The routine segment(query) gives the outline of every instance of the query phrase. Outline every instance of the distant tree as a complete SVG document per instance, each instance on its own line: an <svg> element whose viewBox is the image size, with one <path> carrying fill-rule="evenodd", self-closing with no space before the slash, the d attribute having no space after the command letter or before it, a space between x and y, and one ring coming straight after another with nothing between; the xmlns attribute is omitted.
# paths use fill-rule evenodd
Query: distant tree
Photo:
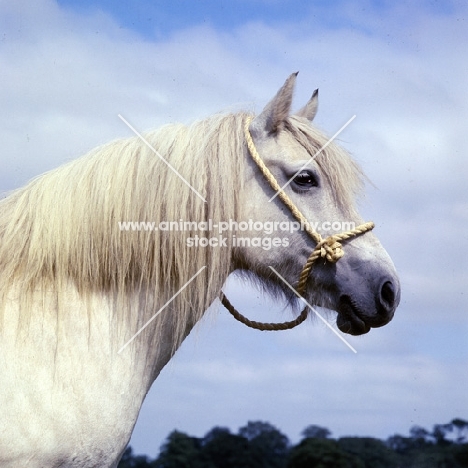
<svg viewBox="0 0 468 468"><path fill-rule="evenodd" d="M346 437L338 439L338 446L344 451L362 461L365 468L397 468L399 465L399 461L397 456L383 441L373 438Z"/></svg>
<svg viewBox="0 0 468 468"><path fill-rule="evenodd" d="M410 430L410 434L411 444L412 448L424 446L431 443L431 434L424 428L420 426L413 426Z"/></svg>
<svg viewBox="0 0 468 468"><path fill-rule="evenodd" d="M386 444L389 448L397 453L403 454L412 448L412 444L413 442L411 438L403 436L399 434L395 434L387 439Z"/></svg>
<svg viewBox="0 0 468 468"><path fill-rule="evenodd" d="M332 434L330 430L326 428L316 425L309 425L302 431L301 435L305 438L324 439L328 439L331 435Z"/></svg>
<svg viewBox="0 0 468 468"><path fill-rule="evenodd" d="M468 468L468 443L464 443L466 444L461 444L456 446L452 448L454 457L459 465L464 468Z"/></svg>
<svg viewBox="0 0 468 468"><path fill-rule="evenodd" d="M407 468L453 468L468 467L468 444L463 444L457 441L463 441L466 421L455 419L451 423L434 425L431 433L419 426L415 426L410 429L410 437L404 437L398 434L389 438L386 443L388 447L395 451L400 460L400 466ZM455 432L455 436L451 435Z"/></svg>
<svg viewBox="0 0 468 468"><path fill-rule="evenodd" d="M201 440L201 442L202 446L206 446L205 445L210 443L214 440L221 438L225 436L231 435L231 433L230 429L226 427L216 426L211 429Z"/></svg>
<svg viewBox="0 0 468 468"><path fill-rule="evenodd" d="M291 450L287 466L287 468L365 468L364 463L354 456L347 453L340 449L337 442L333 440L310 438L306 438Z"/></svg>
<svg viewBox="0 0 468 468"><path fill-rule="evenodd" d="M254 466L251 463L249 441L243 436L231 434L230 429L216 427L209 432L202 440L202 447L200 455L198 459L199 466L205 468L250 468Z"/></svg>
<svg viewBox="0 0 468 468"><path fill-rule="evenodd" d="M239 430L239 435L246 438L249 442L249 448L252 466L260 468L282 468L286 466L286 460L289 449L289 439L276 428L272 425L265 422L257 421L255 422L250 422Z"/></svg>
<svg viewBox="0 0 468 468"><path fill-rule="evenodd" d="M198 438L191 437L184 433L175 430L170 433L162 447L158 458L152 463L152 467L157 468L194 468L194 465L200 453L200 442Z"/></svg>
<svg viewBox="0 0 468 468"><path fill-rule="evenodd" d="M386 442L386 445L397 453L407 453L410 451L420 449L426 446L430 446L435 443L441 445L451 443L446 438L447 433L449 430L446 425L435 425L432 433L419 426L413 426L410 430L410 437L407 437L397 434L388 438Z"/></svg>
<svg viewBox="0 0 468 468"><path fill-rule="evenodd" d="M120 461L119 460L118 468L151 468L151 463L146 456L138 455L133 455L133 450L129 445L125 451Z"/></svg>
<svg viewBox="0 0 468 468"><path fill-rule="evenodd" d="M225 427L215 427L200 439L175 430L171 432L162 446L159 457L151 462L146 456L134 455L131 446L127 447L117 468L398 468L468 468L468 421L456 417L449 424L435 424L431 433L421 426L412 426L407 437L396 434L384 441L372 438L346 437L336 440L330 439L331 433L327 428L311 424L302 431L304 438L299 444L291 448L288 438L270 423L259 421L250 421L235 434Z"/></svg>
<svg viewBox="0 0 468 468"><path fill-rule="evenodd" d="M409 463L404 465L410 468L459 468L462 466L457 461L453 450L454 446L448 445L437 445L433 444L433 445L418 449L413 450L409 459Z"/></svg>
<svg viewBox="0 0 468 468"><path fill-rule="evenodd" d="M410 428L410 434L411 438L416 439L422 439L426 441L430 436L430 433L424 428L420 426L415 425Z"/></svg>
<svg viewBox="0 0 468 468"><path fill-rule="evenodd" d="M251 441L263 435L268 434L277 433L281 434L277 428L271 424L267 422L259 421L249 421L246 425L240 428L238 434L246 438ZM287 437L283 435L282 436L288 443Z"/></svg>
<svg viewBox="0 0 468 468"><path fill-rule="evenodd" d="M445 445L450 444L450 442L447 438L447 435L451 432L452 428L451 424L447 424L438 424L434 425L432 433L432 435L435 440L436 444L441 445Z"/></svg>
<svg viewBox="0 0 468 468"><path fill-rule="evenodd" d="M456 418L452 420L451 425L453 429L456 433L456 442L459 443L463 443L468 442L468 421L463 420L459 418Z"/></svg>

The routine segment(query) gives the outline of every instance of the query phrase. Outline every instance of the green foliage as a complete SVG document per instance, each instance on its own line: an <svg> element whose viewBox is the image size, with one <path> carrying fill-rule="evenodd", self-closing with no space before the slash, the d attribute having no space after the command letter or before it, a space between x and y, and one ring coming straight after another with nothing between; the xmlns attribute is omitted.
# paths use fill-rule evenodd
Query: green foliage
<svg viewBox="0 0 468 468"><path fill-rule="evenodd" d="M219 467L228 468L249 467L249 442L245 437L231 434L229 430L224 428L215 428L206 435L202 443L202 450L198 461L203 467L210 468L215 468Z"/></svg>
<svg viewBox="0 0 468 468"><path fill-rule="evenodd" d="M428 432L426 429L416 426L410 429L410 437L404 437L400 435L395 435L388 439L387 446L397 454L400 461L400 465L409 468L457 468L468 467L468 444L465 443L468 430L468 422L458 419L454 419L451 423L434 425L432 432Z"/></svg>
<svg viewBox="0 0 468 468"><path fill-rule="evenodd" d="M162 445L160 454L157 460L154 461L151 466L155 468L193 468L193 461L198 457L200 450L200 442L195 438L191 437L184 433L175 430L171 433L169 435L165 443Z"/></svg>
<svg viewBox="0 0 468 468"><path fill-rule="evenodd" d="M456 432L456 439L457 443L463 443L468 442L468 421L463 420L458 418L456 418L452 420L451 424L452 430Z"/></svg>
<svg viewBox="0 0 468 468"><path fill-rule="evenodd" d="M458 446L455 447L453 451L454 457L460 467L467 468L468 468L468 443L465 443L465 444Z"/></svg>
<svg viewBox="0 0 468 468"><path fill-rule="evenodd" d="M422 447L426 445L431 443L431 439L432 435L426 429L419 426L413 426L410 430L410 438L412 442L412 447Z"/></svg>
<svg viewBox="0 0 468 468"><path fill-rule="evenodd" d="M289 450L289 442L288 438L272 425L268 423L257 421L259 422L250 422L239 430L239 435L245 437L249 443L249 453L251 466L262 468L281 468L285 467L287 457Z"/></svg>
<svg viewBox="0 0 468 468"><path fill-rule="evenodd" d="M132 447L127 447L119 463L118 468L151 468L151 465L146 456L137 455L139 456L133 455Z"/></svg>
<svg viewBox="0 0 468 468"><path fill-rule="evenodd" d="M365 465L356 457L341 450L337 442L333 440L306 438L297 446L292 448L287 468L365 468Z"/></svg>
<svg viewBox="0 0 468 468"><path fill-rule="evenodd" d="M411 457L407 457L408 468L458 468L461 466L456 459L453 451L453 447L446 445L442 447L434 445L421 450L411 452Z"/></svg>
<svg viewBox="0 0 468 468"><path fill-rule="evenodd" d="M397 455L383 442L377 439L370 438L347 437L338 439L338 446L347 453L353 455L363 462L363 467L368 468L398 468L399 464Z"/></svg>
<svg viewBox="0 0 468 468"><path fill-rule="evenodd" d="M384 441L373 438L346 437L335 440L330 438L331 432L326 428L315 425L308 425L302 433L304 439L292 447L287 437L268 422L250 421L234 435L228 428L215 427L202 438L196 438L175 430L171 432L161 447L159 456L154 460L150 460L145 456L135 456L129 446L125 451L117 468L395 468L399 467L412 468L468 468L468 422L457 418L448 423L434 425L431 432L419 426L412 426L408 437L396 434Z"/></svg>
<svg viewBox="0 0 468 468"><path fill-rule="evenodd" d="M331 436L331 432L329 429L316 425L309 425L302 431L301 435L305 438L327 439Z"/></svg>

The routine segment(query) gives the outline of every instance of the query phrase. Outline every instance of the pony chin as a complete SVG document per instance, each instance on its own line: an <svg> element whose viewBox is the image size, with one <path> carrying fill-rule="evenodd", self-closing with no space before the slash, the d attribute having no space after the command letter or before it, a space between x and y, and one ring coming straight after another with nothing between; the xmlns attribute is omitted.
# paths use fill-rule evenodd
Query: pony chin
<svg viewBox="0 0 468 468"><path fill-rule="evenodd" d="M343 333L354 335L360 335L368 333L371 328L362 318L362 313L358 306L354 303L352 299L345 296L340 299L338 307L337 326Z"/></svg>

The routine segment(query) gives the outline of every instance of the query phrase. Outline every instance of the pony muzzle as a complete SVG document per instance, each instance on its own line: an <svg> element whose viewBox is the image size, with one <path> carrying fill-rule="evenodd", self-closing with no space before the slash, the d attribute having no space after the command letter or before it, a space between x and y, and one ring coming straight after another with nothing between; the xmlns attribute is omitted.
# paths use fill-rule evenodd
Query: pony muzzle
<svg viewBox="0 0 468 468"><path fill-rule="evenodd" d="M381 327L389 323L393 317L400 300L400 289L398 281L388 276L381 279L375 292L373 301L367 301L363 298L370 295L354 291L351 293L342 293L339 297L337 308L338 317L336 322L338 327L342 332L353 335L359 335L367 333L372 328L376 328Z"/></svg>

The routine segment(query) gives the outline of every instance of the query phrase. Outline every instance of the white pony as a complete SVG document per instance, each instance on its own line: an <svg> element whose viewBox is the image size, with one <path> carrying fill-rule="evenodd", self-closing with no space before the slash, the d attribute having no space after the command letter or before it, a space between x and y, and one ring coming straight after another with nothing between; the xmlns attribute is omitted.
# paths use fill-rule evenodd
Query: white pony
<svg viewBox="0 0 468 468"><path fill-rule="evenodd" d="M160 223L190 221L219 223L231 221L290 222L291 215L278 198L268 203L274 193L249 156L243 130L246 112L211 117L189 126L169 125L144 135L153 150L138 137L111 142L74 161L41 176L0 202L0 393L0 467L115 467L129 440L143 400L156 377L209 306L218 300L223 285L231 272L240 270L272 294L292 294L270 265L288 282L294 285L315 242L304 232L274 232L280 243L267 250L257 243L238 245L230 234L220 246L191 248L187 239L203 235L192 222L190 230L121 230L118 222L137 221ZM311 123L317 107L317 93L296 116L289 115L296 74L290 77L261 114L253 118L249 131L263 160L281 185L294 178L284 190L309 220L362 222L354 207L354 198L361 186L361 172L345 151L331 142L314 160L310 159L328 140ZM345 255L338 263L317 262L307 282L306 301L337 311L340 330L357 335L390 322L399 301L399 282L390 258L372 233L368 232L345 243ZM243 231L242 237L259 238L259 232Z"/></svg>

